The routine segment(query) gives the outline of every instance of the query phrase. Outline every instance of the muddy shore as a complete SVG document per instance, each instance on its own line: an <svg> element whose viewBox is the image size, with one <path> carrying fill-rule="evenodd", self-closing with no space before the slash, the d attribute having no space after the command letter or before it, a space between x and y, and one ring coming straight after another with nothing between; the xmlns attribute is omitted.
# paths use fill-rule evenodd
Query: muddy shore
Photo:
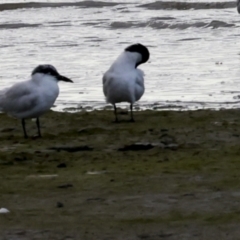
<svg viewBox="0 0 240 240"><path fill-rule="evenodd" d="M111 122L114 118L112 111L102 111L71 113L48 112L41 119L43 138L39 139L32 137L24 140L20 122L3 114L0 115L0 138L1 142L0 155L0 206L9 209L10 214L0 214L0 239L52 239L105 239L133 240L142 239L206 239L239 239L240 199L240 133L239 110L225 110L217 111L209 110L187 111L153 111L149 110L135 112L136 123L126 122L129 117L125 111L121 112L122 123L116 124ZM27 121L27 127L30 137L36 133L34 121Z"/></svg>

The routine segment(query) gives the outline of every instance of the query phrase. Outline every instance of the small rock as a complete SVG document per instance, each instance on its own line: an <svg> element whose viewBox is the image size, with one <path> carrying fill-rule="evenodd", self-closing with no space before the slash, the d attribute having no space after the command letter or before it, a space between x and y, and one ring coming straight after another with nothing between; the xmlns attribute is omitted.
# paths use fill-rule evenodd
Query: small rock
<svg viewBox="0 0 240 240"><path fill-rule="evenodd" d="M64 207L64 204L60 202L57 202L57 208L61 208Z"/></svg>
<svg viewBox="0 0 240 240"><path fill-rule="evenodd" d="M43 175L30 175L26 177L31 179L32 178L37 178L50 179L58 177L58 175L56 174L47 174Z"/></svg>
<svg viewBox="0 0 240 240"><path fill-rule="evenodd" d="M69 188L74 186L71 184L66 184L58 186L58 188Z"/></svg>
<svg viewBox="0 0 240 240"><path fill-rule="evenodd" d="M161 135L160 138L161 143L165 144L166 145L173 144L174 143L175 145L176 141L175 137L166 133L165 133Z"/></svg>
<svg viewBox="0 0 240 240"><path fill-rule="evenodd" d="M20 157L16 157L15 156L14 161L20 162L27 161L27 158L24 156Z"/></svg>
<svg viewBox="0 0 240 240"><path fill-rule="evenodd" d="M0 214L6 214L10 212L9 210L5 208L1 208L0 210Z"/></svg>
<svg viewBox="0 0 240 240"><path fill-rule="evenodd" d="M164 128L159 131L163 132L167 132L169 130L165 128Z"/></svg>
<svg viewBox="0 0 240 240"><path fill-rule="evenodd" d="M118 151L136 151L149 150L155 147L156 146L151 145L153 144L147 143L148 144L134 143L136 144L127 145L122 148L119 148Z"/></svg>
<svg viewBox="0 0 240 240"><path fill-rule="evenodd" d="M68 166L64 163L60 163L62 164L59 164L58 163L57 168L66 168Z"/></svg>
<svg viewBox="0 0 240 240"><path fill-rule="evenodd" d="M86 174L93 175L104 174L107 172L105 171L88 171Z"/></svg>
<svg viewBox="0 0 240 240"><path fill-rule="evenodd" d="M164 148L167 149L176 150L180 147L179 146L178 144L167 144L167 146L166 144Z"/></svg>
<svg viewBox="0 0 240 240"><path fill-rule="evenodd" d="M54 150L58 152L63 151L72 152L87 151L92 151L93 149L92 147L86 146L76 146L72 147L62 146L62 147L60 146L58 147L52 147L47 149L52 150Z"/></svg>

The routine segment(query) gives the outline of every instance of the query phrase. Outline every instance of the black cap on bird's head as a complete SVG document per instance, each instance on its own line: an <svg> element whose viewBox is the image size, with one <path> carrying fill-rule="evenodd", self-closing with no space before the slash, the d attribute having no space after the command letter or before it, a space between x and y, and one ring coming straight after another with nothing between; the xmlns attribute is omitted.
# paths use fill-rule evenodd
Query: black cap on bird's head
<svg viewBox="0 0 240 240"><path fill-rule="evenodd" d="M237 10L240 15L240 0L237 0Z"/></svg>
<svg viewBox="0 0 240 240"><path fill-rule="evenodd" d="M72 80L64 76L59 74L57 70L54 66L47 64L43 65L39 65L33 70L31 75L33 76L33 75L38 73L40 74L44 74L49 75L55 77L58 81L73 82Z"/></svg>
<svg viewBox="0 0 240 240"><path fill-rule="evenodd" d="M143 45L139 43L136 44L135 44L128 46L125 50L125 51L130 52L136 52L140 54L141 54L142 58L141 61L136 64L136 67L141 64L147 62L150 56L150 54L148 48Z"/></svg>

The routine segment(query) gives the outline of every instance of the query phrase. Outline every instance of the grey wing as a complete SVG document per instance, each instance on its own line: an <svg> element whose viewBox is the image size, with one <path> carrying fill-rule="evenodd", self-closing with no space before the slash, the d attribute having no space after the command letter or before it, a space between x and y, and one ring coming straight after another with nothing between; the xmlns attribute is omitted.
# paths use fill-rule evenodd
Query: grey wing
<svg viewBox="0 0 240 240"><path fill-rule="evenodd" d="M38 100L38 95L32 93L31 89L25 84L24 83L20 83L14 85L10 88L6 90L2 96L0 98L0 106L3 111L14 114L14 113L18 113L25 112L33 108L37 104Z"/></svg>
<svg viewBox="0 0 240 240"><path fill-rule="evenodd" d="M107 97L108 87L109 89L109 84L111 81L111 77L108 73L107 71L104 75L102 80L103 84L103 90L105 97Z"/></svg>
<svg viewBox="0 0 240 240"><path fill-rule="evenodd" d="M103 86L103 90L105 97L106 95L106 89L105 85L107 80L105 75L107 74L104 74L102 80Z"/></svg>
<svg viewBox="0 0 240 240"><path fill-rule="evenodd" d="M138 69L136 70L138 70L138 74L136 79L135 96L135 100L138 101L142 96L145 90L144 81L144 74L142 70Z"/></svg>
<svg viewBox="0 0 240 240"><path fill-rule="evenodd" d="M144 88L144 78L142 77L138 77L136 80L136 84L141 87Z"/></svg>

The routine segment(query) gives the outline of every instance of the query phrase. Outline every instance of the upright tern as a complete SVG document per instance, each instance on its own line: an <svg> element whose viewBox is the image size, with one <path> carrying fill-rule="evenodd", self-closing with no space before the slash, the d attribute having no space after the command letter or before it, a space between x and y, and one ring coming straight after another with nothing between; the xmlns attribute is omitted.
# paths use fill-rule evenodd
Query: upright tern
<svg viewBox="0 0 240 240"><path fill-rule="evenodd" d="M133 113L132 111L134 102L138 101L142 96L145 90L144 83L144 75L143 71L137 68L141 64L147 62L150 56L148 48L143 45L139 43L138 44L134 44L127 47L113 63L107 72L106 71L103 77L103 91L107 102L112 104L114 106L115 122L118 122L116 103L126 102L130 103L131 116L130 121L134 123Z"/></svg>
<svg viewBox="0 0 240 240"><path fill-rule="evenodd" d="M25 126L25 119L36 118L36 123L38 131L38 136L41 137L39 117L51 108L59 94L59 90L58 81L73 82L72 80L62 75L60 75L55 67L51 65L38 65L32 72L30 80L17 83L12 86L8 88L3 89L0 93L0 111L6 112L9 115L16 118L21 119L24 136L26 138L28 137Z"/></svg>

